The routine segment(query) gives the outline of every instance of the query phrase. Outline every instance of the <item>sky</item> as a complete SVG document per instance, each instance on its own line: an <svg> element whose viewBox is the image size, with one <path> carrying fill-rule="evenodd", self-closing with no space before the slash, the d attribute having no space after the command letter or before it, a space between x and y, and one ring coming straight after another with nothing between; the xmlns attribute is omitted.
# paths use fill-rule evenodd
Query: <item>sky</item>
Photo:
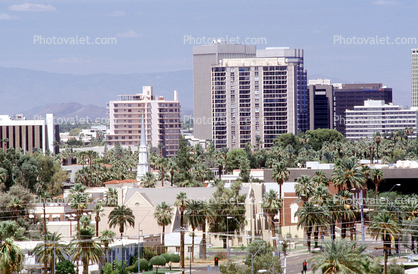
<svg viewBox="0 0 418 274"><path fill-rule="evenodd" d="M287 47L304 49L305 65L310 80L318 76L339 79L345 83L380 82L393 89L394 103L410 106L411 48L418 48L418 1L368 0L337 1L333 0L271 0L248 1L244 0L138 0L134 1L122 0L52 0L48 1L38 0L31 2L11 0L0 0L0 66L64 73L81 74L111 73L120 74L192 70L192 47L210 41L208 38L223 39L233 43L238 39L238 43L256 45L258 49L269 47ZM87 36L91 44L86 44Z"/></svg>

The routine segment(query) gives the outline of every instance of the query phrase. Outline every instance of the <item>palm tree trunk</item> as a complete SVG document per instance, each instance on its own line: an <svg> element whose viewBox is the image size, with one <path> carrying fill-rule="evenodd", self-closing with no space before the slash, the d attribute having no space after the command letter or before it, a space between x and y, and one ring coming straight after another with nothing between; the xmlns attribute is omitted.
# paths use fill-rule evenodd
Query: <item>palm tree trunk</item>
<svg viewBox="0 0 418 274"><path fill-rule="evenodd" d="M202 259L205 260L206 260L206 219L204 223L203 221L203 228L202 245Z"/></svg>
<svg viewBox="0 0 418 274"><path fill-rule="evenodd" d="M108 248L108 244L105 244L104 249L104 265L106 265L107 261L107 254Z"/></svg>
<svg viewBox="0 0 418 274"><path fill-rule="evenodd" d="M165 253L166 252L165 243L165 227L163 224L162 233L162 248L163 252L161 253Z"/></svg>
<svg viewBox="0 0 418 274"><path fill-rule="evenodd" d="M88 269L89 262L88 262L87 258L83 258L83 274L89 274Z"/></svg>
<svg viewBox="0 0 418 274"><path fill-rule="evenodd" d="M281 235L282 230L281 225L282 227L283 214L282 207L280 207L279 210L279 218L278 233L280 237ZM282 202L282 206L284 204L282 200L282 184L283 183L279 184L279 195L280 201Z"/></svg>
<svg viewBox="0 0 418 274"><path fill-rule="evenodd" d="M181 262L182 274L184 274L184 270L183 270L185 266L184 257L184 231L181 231L180 248L180 256ZM183 211L181 211L181 217L180 224L181 222L181 227L183 227Z"/></svg>
<svg viewBox="0 0 418 274"><path fill-rule="evenodd" d="M311 229L313 228L309 228L307 232L307 240L308 252L311 252L311 232L312 234Z"/></svg>
<svg viewBox="0 0 418 274"><path fill-rule="evenodd" d="M96 222L96 237L98 237L99 225L100 219L99 221L100 216L99 218L99 213L97 213L96 216L95 220Z"/></svg>
<svg viewBox="0 0 418 274"><path fill-rule="evenodd" d="M191 262L194 262L194 241L195 235L194 233L195 229L193 226L192 233L192 246L191 255L191 259L190 257Z"/></svg>
<svg viewBox="0 0 418 274"><path fill-rule="evenodd" d="M314 232L314 244L315 242L314 247L314 248L318 246L319 227L317 225Z"/></svg>

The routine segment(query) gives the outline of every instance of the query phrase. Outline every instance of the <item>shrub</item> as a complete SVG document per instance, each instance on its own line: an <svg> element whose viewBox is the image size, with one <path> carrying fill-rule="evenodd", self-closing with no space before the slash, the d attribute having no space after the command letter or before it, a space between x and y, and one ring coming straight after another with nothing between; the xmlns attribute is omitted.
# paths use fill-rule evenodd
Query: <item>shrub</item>
<svg viewBox="0 0 418 274"><path fill-rule="evenodd" d="M155 256L153 257L152 257L149 263L150 265L155 266L153 265L157 266L156 269L156 274L158 271L158 266L164 266L166 263L166 259L162 256Z"/></svg>
<svg viewBox="0 0 418 274"><path fill-rule="evenodd" d="M227 253L225 252L219 252L215 255L215 259L216 257L220 260L228 259L227 258Z"/></svg>
<svg viewBox="0 0 418 274"><path fill-rule="evenodd" d="M166 263L169 263L171 261L170 258L170 254L166 253L165 253L160 256L162 256L166 259Z"/></svg>

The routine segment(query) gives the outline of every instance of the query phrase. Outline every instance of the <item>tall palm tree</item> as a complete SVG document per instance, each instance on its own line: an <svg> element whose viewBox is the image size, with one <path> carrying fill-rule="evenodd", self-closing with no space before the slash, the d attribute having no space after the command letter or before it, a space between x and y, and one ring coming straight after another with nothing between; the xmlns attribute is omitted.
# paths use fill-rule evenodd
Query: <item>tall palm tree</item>
<svg viewBox="0 0 418 274"><path fill-rule="evenodd" d="M279 186L279 197L281 201L282 199L282 186L284 182L284 181L288 180L289 176L289 172L286 166L283 162L280 162L273 166L273 172L272 179L276 181ZM282 210L280 207L279 212L279 234L281 234L281 224L283 219Z"/></svg>
<svg viewBox="0 0 418 274"><path fill-rule="evenodd" d="M311 250L311 236L314 229L318 229L322 227L326 227L328 223L328 219L323 210L323 209L311 203L307 202L304 206L298 209L295 214L299 219L298 220L297 227L298 229L302 227L305 231L307 235L308 241L307 239L308 251L309 253Z"/></svg>
<svg viewBox="0 0 418 274"><path fill-rule="evenodd" d="M181 192L177 194L175 203L174 205L178 207L178 209L180 212L180 225L183 229L184 227L184 212L187 208L189 201L185 192ZM180 250L181 266L183 270L185 265L184 258L184 231L181 231L180 234ZM184 274L184 272L182 269L182 273Z"/></svg>
<svg viewBox="0 0 418 274"><path fill-rule="evenodd" d="M157 224L162 227L162 244L163 250L162 254L166 252L165 243L165 228L166 226L171 224L172 222L173 215L174 215L172 207L167 203L163 201L162 203L158 204L154 213L154 218L157 219Z"/></svg>
<svg viewBox="0 0 418 274"><path fill-rule="evenodd" d="M102 212L104 211L104 210L101 203L96 203L98 204L95 204L93 211L94 214L96 214L95 218L96 226L96 237L98 237L99 229L99 223L101 219L101 216L103 216Z"/></svg>
<svg viewBox="0 0 418 274"><path fill-rule="evenodd" d="M107 252L109 245L110 244L114 242L114 239L116 235L116 233L110 230L107 229L101 232L101 236L99 237L101 242L104 246L104 261L103 259L104 266L107 262Z"/></svg>
<svg viewBox="0 0 418 274"><path fill-rule="evenodd" d="M192 251L191 258L192 262L194 261L193 256L194 258L194 240L195 236L194 232L198 225L203 223L204 221L205 223L205 218L202 214L202 202L197 200L190 200L190 201L187 206L187 210L185 215L188 222L191 225L192 229Z"/></svg>
<svg viewBox="0 0 418 274"><path fill-rule="evenodd" d="M166 168L168 161L168 160L160 155L160 156L157 160L157 164L159 171L159 175L161 182L161 186L164 187L164 180L166 173Z"/></svg>
<svg viewBox="0 0 418 274"><path fill-rule="evenodd" d="M175 173L177 170L177 165L174 159L173 158L169 158L168 163L167 161L166 169L169 175L170 179L170 185L173 186L174 181L174 177Z"/></svg>
<svg viewBox="0 0 418 274"><path fill-rule="evenodd" d="M380 132L376 132L374 135L373 140L376 144L376 159L379 160L379 146L383 139L380 134Z"/></svg>
<svg viewBox="0 0 418 274"><path fill-rule="evenodd" d="M358 164L358 160L353 157L352 158L348 158L337 161L334 167L332 174L332 180L335 186L340 190L344 188L349 190L353 187L359 189L363 189L365 184L365 174L361 170L360 166Z"/></svg>
<svg viewBox="0 0 418 274"><path fill-rule="evenodd" d="M269 227L272 232L272 236L274 239L275 235L275 225L273 222L274 218L282 207L283 207L281 198L278 198L278 194L276 190L270 189L269 191L264 193L263 198L262 205L261 205L264 211L270 218L269 223ZM276 240L273 240L273 244L275 251L277 247Z"/></svg>
<svg viewBox="0 0 418 274"><path fill-rule="evenodd" d="M22 204L22 202L19 198L15 197L13 197L10 201L8 205L8 206L13 212L14 217L17 219L22 212L22 211L24 207Z"/></svg>
<svg viewBox="0 0 418 274"><path fill-rule="evenodd" d="M285 151L288 155L289 159L289 168L293 167L292 166L292 157L295 152L295 150L292 145L290 145L290 144L286 146Z"/></svg>
<svg viewBox="0 0 418 274"><path fill-rule="evenodd" d="M334 241L324 243L324 247L323 252L316 254L309 259L314 273L320 269L322 273L333 274L369 274L367 267L366 269L367 262L371 260L371 255L363 253L367 246L356 247L356 242Z"/></svg>
<svg viewBox="0 0 418 274"><path fill-rule="evenodd" d="M105 205L108 206L116 206L118 202L118 192L116 188L109 188L105 193Z"/></svg>
<svg viewBox="0 0 418 274"><path fill-rule="evenodd" d="M394 215L390 214L390 212L384 211L377 214L379 215L374 216L369 225L369 231L371 232L371 236L377 239L380 237L383 242L384 253L388 254L387 253L387 249L391 247L391 240L397 238L401 231L398 225L398 223L395 219Z"/></svg>
<svg viewBox="0 0 418 274"><path fill-rule="evenodd" d="M95 242L93 239L94 233L93 229L89 228L84 228L80 230L80 234L79 236L80 240L74 240L69 244L70 253L72 261L77 261L81 260L83 264L83 274L88 274L89 263L92 262L98 264L102 262L103 250L100 244Z"/></svg>
<svg viewBox="0 0 418 274"><path fill-rule="evenodd" d="M45 255L46 257L46 261L50 268L52 274L52 270L55 269L55 265L59 262L65 260L65 255L66 245L61 243L60 244L61 238L61 234L55 232L52 234L48 233L46 236L46 242L42 242L36 245L32 252L36 255L38 263L41 263L45 262Z"/></svg>
<svg viewBox="0 0 418 274"><path fill-rule="evenodd" d="M378 188L380 184L384 179L383 175L383 171L379 169L373 169L371 173L371 177L373 182L375 186L375 205L377 202L377 196Z"/></svg>
<svg viewBox="0 0 418 274"><path fill-rule="evenodd" d="M111 212L110 211L108 222L110 228L114 227L119 226L119 231L121 235L121 239L123 236L123 234L127 225L134 227L135 225L135 217L133 213L132 209L124 205L115 207Z"/></svg>
<svg viewBox="0 0 418 274"><path fill-rule="evenodd" d="M23 236L25 229L20 227L16 222L9 221L5 221L0 223L0 273L7 274L11 274L22 269L24 258L23 252L18 246L14 244L14 240L22 240L27 239Z"/></svg>
<svg viewBox="0 0 418 274"><path fill-rule="evenodd" d="M212 219L215 215L215 214L211 207L206 201L203 201L202 200L200 213L203 217L201 225L202 225L202 233L203 231L202 240L202 259L205 260L206 260L206 223L207 221Z"/></svg>

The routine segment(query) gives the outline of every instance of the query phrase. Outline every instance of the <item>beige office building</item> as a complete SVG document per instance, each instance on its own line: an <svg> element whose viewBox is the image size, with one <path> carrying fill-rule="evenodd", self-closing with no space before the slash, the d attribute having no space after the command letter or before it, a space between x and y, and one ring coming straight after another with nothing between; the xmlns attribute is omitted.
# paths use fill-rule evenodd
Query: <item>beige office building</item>
<svg viewBox="0 0 418 274"><path fill-rule="evenodd" d="M160 143L164 144L163 151L163 155L170 157L174 156L178 150L180 135L180 103L178 99L178 92L174 90L174 100L166 100L161 96L157 96L153 95L153 87L144 85L142 94L130 95L119 95L119 100L108 102L108 110L110 121L110 132L107 136L107 144L112 147L118 142L123 146L133 146L138 147L140 143L141 131L141 120L144 116L146 135L145 135L147 144L157 148Z"/></svg>
<svg viewBox="0 0 418 274"><path fill-rule="evenodd" d="M249 58L245 59L222 59L219 65L212 67L212 119L213 139L217 149L225 147L232 148L244 148L246 144L256 145L258 135L266 148L272 147L274 138L283 133L290 133L297 134L298 126L297 116L298 60L286 58Z"/></svg>
<svg viewBox="0 0 418 274"><path fill-rule="evenodd" d="M411 52L411 85L412 103L412 107L418 107L418 49L412 49Z"/></svg>
<svg viewBox="0 0 418 274"><path fill-rule="evenodd" d="M199 139L207 140L212 138L212 125L209 119L212 117L211 110L211 67L219 64L220 60L227 58L251 58L256 56L256 47L236 44L226 44L219 43L193 47L193 88L194 104L193 108L194 118L194 136Z"/></svg>

